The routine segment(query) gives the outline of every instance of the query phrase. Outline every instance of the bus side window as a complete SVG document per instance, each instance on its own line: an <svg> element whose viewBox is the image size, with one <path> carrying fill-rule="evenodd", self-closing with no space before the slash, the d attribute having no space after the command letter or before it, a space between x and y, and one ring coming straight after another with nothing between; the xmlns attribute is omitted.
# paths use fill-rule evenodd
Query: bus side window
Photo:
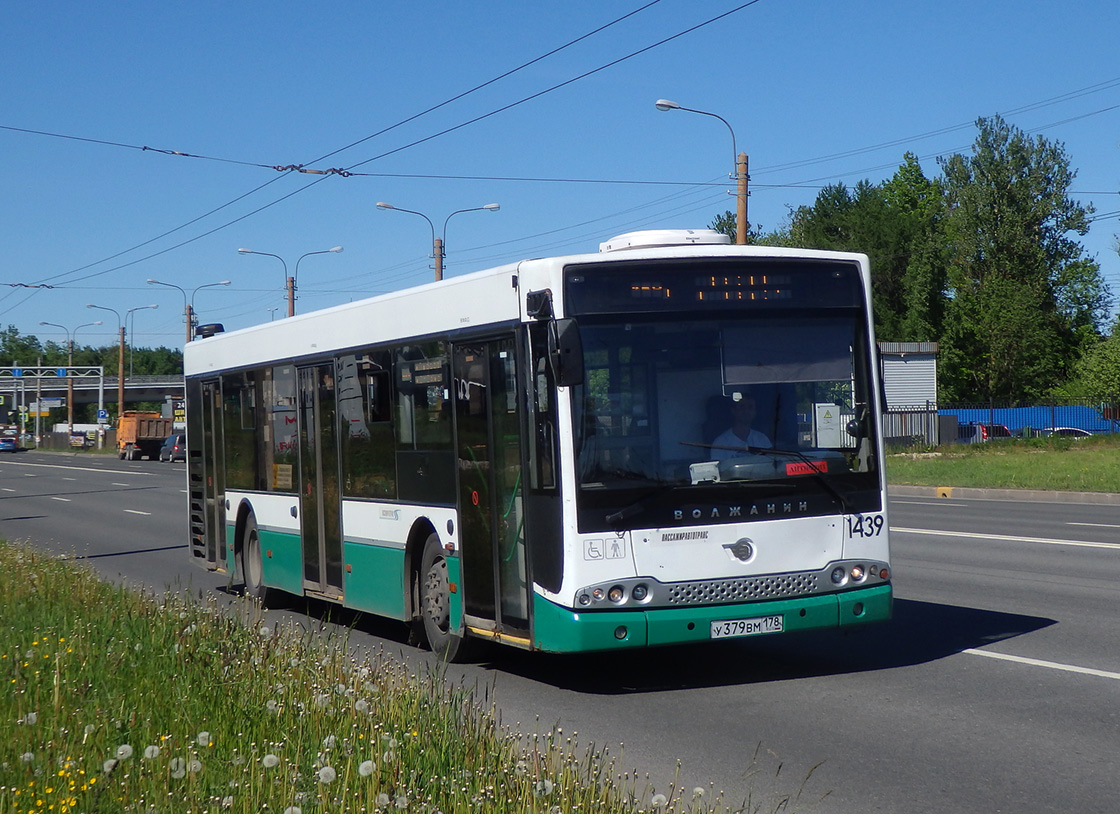
<svg viewBox="0 0 1120 814"><path fill-rule="evenodd" d="M347 496L395 499L397 495L396 460L396 442L393 434L391 400L391 355L388 350L373 350L368 352L340 357L337 362L338 378L338 400L341 425L343 488Z"/></svg>
<svg viewBox="0 0 1120 814"><path fill-rule="evenodd" d="M552 367L548 362L547 333L543 324L530 325L530 335L532 366L531 398L533 443L530 448L531 464L530 471L532 488L540 490L554 490L557 485L556 460L556 447L555 384L552 374Z"/></svg>

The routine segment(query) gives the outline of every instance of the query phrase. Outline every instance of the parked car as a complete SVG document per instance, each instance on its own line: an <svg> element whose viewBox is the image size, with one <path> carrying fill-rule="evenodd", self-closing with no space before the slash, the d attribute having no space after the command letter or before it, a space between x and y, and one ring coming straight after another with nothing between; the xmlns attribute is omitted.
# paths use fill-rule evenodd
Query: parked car
<svg viewBox="0 0 1120 814"><path fill-rule="evenodd" d="M185 434L181 433L173 433L164 441L159 451L159 462L169 461L173 462L186 460L186 453Z"/></svg>
<svg viewBox="0 0 1120 814"><path fill-rule="evenodd" d="M998 424L975 423L973 424L963 424L958 426L958 441L962 443L979 443L994 439L1009 438L1014 436L1006 425Z"/></svg>
<svg viewBox="0 0 1120 814"><path fill-rule="evenodd" d="M1091 436L1090 432L1079 428L1063 427L1049 428L1041 430L1042 436L1054 436L1080 438Z"/></svg>
<svg viewBox="0 0 1120 814"><path fill-rule="evenodd" d="M19 442L18 435L14 433L5 433L0 435L0 452L10 452L14 453L19 451Z"/></svg>

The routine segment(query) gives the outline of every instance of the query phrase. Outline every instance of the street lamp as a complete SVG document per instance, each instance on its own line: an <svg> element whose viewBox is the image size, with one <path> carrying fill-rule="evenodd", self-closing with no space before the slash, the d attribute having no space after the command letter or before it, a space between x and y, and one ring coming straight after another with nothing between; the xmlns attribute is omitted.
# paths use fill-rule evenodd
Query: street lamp
<svg viewBox="0 0 1120 814"><path fill-rule="evenodd" d="M478 211L498 211L501 206L497 203L492 203L482 206L457 210L450 213L444 221L441 237L436 237L434 224L427 216L419 212L400 208L385 202L377 202L376 206L381 209L398 211L418 215L426 220L431 228L433 249L433 255L435 262L435 281L441 281L443 277L447 223L452 216L465 212Z"/></svg>
<svg viewBox="0 0 1120 814"><path fill-rule="evenodd" d="M69 435L73 434L74 417L73 412L74 397L73 392L73 377L71 368L73 367L73 337L80 328L101 325L103 321L99 320L94 322L78 325L71 331L62 325L41 320L40 325L61 328L66 333L68 349L67 386L68 417Z"/></svg>
<svg viewBox="0 0 1120 814"><path fill-rule="evenodd" d="M112 308L91 304L87 304L87 308L110 311L115 314L118 320L118 333L119 337L118 360L118 416L122 415L124 410L124 362L125 330L124 323L119 312Z"/></svg>
<svg viewBox="0 0 1120 814"><path fill-rule="evenodd" d="M131 317L132 321L129 331L129 335L135 335L134 326L134 317L131 316L135 311L149 309L158 309L158 304L135 307L127 310L125 316L126 324ZM132 342L129 346L129 379L133 374L133 349L136 342Z"/></svg>
<svg viewBox="0 0 1120 814"><path fill-rule="evenodd" d="M194 307L193 308L194 296L199 289L220 286L228 286L231 282L229 280L197 286L193 289L189 299L185 290L181 287L177 285L149 278L146 282L151 284L174 288L178 290L183 294L184 302L184 311L186 319L186 343L190 342L192 338L192 330L195 318Z"/></svg>
<svg viewBox="0 0 1120 814"><path fill-rule="evenodd" d="M714 113L684 107L670 100L660 99L654 104L659 111L682 110L712 117L718 119L726 125L731 135L735 170L730 177L736 179L737 185L736 243L742 245L746 244L748 225L747 219L748 171L748 158L746 154L737 152L735 134L730 124L722 117Z"/></svg>
<svg viewBox="0 0 1120 814"><path fill-rule="evenodd" d="M299 263L305 257L318 254L333 253L339 253L343 251L343 246L336 246L327 250L309 252L302 255L296 261L294 273L288 277L286 261L279 255L251 250L246 248L239 248L238 252L242 254L253 254L273 257L281 261L284 267L289 317L294 316L295 312L295 294Z"/></svg>

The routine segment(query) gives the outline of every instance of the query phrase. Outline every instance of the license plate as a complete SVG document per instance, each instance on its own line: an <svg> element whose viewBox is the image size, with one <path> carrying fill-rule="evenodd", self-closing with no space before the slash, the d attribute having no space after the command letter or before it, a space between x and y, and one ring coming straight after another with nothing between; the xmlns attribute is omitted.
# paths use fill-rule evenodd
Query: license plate
<svg viewBox="0 0 1120 814"><path fill-rule="evenodd" d="M735 620L715 621L711 622L710 638L715 639L748 636L782 632L784 628L784 618L781 614L762 617Z"/></svg>

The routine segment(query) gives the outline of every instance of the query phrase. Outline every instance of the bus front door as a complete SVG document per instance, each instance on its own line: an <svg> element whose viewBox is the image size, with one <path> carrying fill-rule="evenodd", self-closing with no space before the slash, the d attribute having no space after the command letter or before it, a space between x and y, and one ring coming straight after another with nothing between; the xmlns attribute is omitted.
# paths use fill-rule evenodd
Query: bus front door
<svg viewBox="0 0 1120 814"><path fill-rule="evenodd" d="M305 588L308 592L339 600L343 594L339 480L337 455L335 374L333 364L323 364L298 369L299 409L299 442L300 496L299 507Z"/></svg>
<svg viewBox="0 0 1120 814"><path fill-rule="evenodd" d="M456 345L454 364L457 446L459 462L459 494L463 605L467 625L503 635L527 638L529 597L524 538L521 472L521 431L518 405L514 339L513 338Z"/></svg>

